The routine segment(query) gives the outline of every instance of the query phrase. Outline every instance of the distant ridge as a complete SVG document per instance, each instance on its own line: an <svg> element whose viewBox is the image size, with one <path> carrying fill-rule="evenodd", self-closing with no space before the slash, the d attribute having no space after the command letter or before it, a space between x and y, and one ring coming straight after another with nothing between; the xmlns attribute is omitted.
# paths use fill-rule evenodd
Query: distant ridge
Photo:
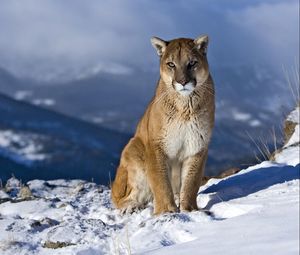
<svg viewBox="0 0 300 255"><path fill-rule="evenodd" d="M25 180L36 178L50 179L55 178L74 178L93 179L99 183L107 184L109 181L109 175L113 176L120 152L129 137L128 135L101 127L46 109L41 108L22 101L15 100L5 95L0 94L0 135L4 130L8 130L25 137L29 135L35 137L35 143L42 146L42 153L47 154L47 159L39 161L33 161L30 167L17 161L17 169L5 169L10 168L8 162L14 160L6 156L5 150L9 152L10 150L9 146L0 150L0 178L5 179L10 177L11 173Z"/></svg>

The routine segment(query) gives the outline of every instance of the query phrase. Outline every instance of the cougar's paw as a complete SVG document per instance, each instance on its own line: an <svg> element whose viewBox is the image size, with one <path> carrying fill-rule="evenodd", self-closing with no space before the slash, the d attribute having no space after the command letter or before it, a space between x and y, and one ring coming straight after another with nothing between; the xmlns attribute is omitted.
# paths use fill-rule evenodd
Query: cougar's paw
<svg viewBox="0 0 300 255"><path fill-rule="evenodd" d="M197 204L180 204L180 211L183 212L188 212L195 211L199 210Z"/></svg>
<svg viewBox="0 0 300 255"><path fill-rule="evenodd" d="M179 212L178 207L175 205L165 205L161 206L155 206L154 209L154 215L158 215L166 213L172 213Z"/></svg>
<svg viewBox="0 0 300 255"><path fill-rule="evenodd" d="M124 215L125 214L131 214L135 212L137 212L145 208L144 207L144 206L140 204L132 202L130 203L128 203L127 206L120 209L120 213Z"/></svg>

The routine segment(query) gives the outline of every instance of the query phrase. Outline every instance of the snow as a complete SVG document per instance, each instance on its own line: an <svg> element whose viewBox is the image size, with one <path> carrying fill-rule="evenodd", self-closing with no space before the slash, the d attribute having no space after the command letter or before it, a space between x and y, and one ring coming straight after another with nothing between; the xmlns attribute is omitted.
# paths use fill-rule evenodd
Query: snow
<svg viewBox="0 0 300 255"><path fill-rule="evenodd" d="M110 188L81 180L55 180L51 181L33 180L27 183L34 197L27 200L1 202L1 198L19 198L18 191L21 185L15 178L11 179L6 189L0 189L0 254L70 254L83 255L106 254L239 254L299 254L299 145L294 146L300 140L294 137L293 144L285 146L275 157L275 162L266 161L243 170L236 174L223 179L212 179L200 188L197 203L202 210L189 213L166 214L156 217L152 216L153 208L151 204L144 210L128 215L121 215L119 211L113 208L110 198ZM49 244L59 244L64 247L55 249L49 248Z"/></svg>
<svg viewBox="0 0 300 255"><path fill-rule="evenodd" d="M54 104L56 103L55 100L48 98L44 98L46 99L35 99L31 102L33 102L33 104L41 106L39 105L50 106L56 105Z"/></svg>
<svg viewBox="0 0 300 255"><path fill-rule="evenodd" d="M0 199L10 198L9 197L9 195L5 192L2 190L0 190Z"/></svg>
<svg viewBox="0 0 300 255"><path fill-rule="evenodd" d="M16 91L14 95L14 98L17 100L24 100L32 96L33 94L33 92L28 90L18 90L20 91Z"/></svg>
<svg viewBox="0 0 300 255"><path fill-rule="evenodd" d="M207 254L267 254L296 254L299 246L299 165L295 167L271 162L264 162L259 165L244 170L236 175L221 180L213 179L200 189L198 204L207 211L200 211L188 213L181 213L152 217L152 205L142 211L131 215L120 215L118 211L113 208L110 201L110 190L105 187L79 180L58 180L52 181L32 180L28 184L36 199L17 203L7 202L0 204L0 250L13 235L14 243L6 246L1 254L51 254L120 254L136 253L159 254L194 254L201 249ZM71 245L58 249L42 248L46 241L67 243ZM48 219L56 223L52 225L44 223Z"/></svg>
<svg viewBox="0 0 300 255"><path fill-rule="evenodd" d="M18 132L11 130L0 130L0 154L4 156L12 159L18 162L23 163L27 165L31 165L35 161L40 161L46 159L47 155L44 153L42 153L43 147L40 143L36 142L36 140L44 138L40 135L38 135L27 132Z"/></svg>
<svg viewBox="0 0 300 255"><path fill-rule="evenodd" d="M239 111L235 109L234 109L232 113L234 119L238 121L246 121L250 120L252 116L250 116L252 115L248 113L244 113Z"/></svg>
<svg viewBox="0 0 300 255"><path fill-rule="evenodd" d="M278 163L289 164L295 166L299 164L300 151L299 144L297 145L292 147L284 148L283 147L283 151L279 154L276 155L276 160Z"/></svg>
<svg viewBox="0 0 300 255"><path fill-rule="evenodd" d="M231 115L232 116L234 120L244 122L248 122L251 127L257 127L261 125L262 123L257 119L253 119L251 114L249 113L242 112L236 109L233 109Z"/></svg>
<svg viewBox="0 0 300 255"><path fill-rule="evenodd" d="M300 119L299 110L299 106L297 106L295 110L290 113L287 118L288 121L291 121L299 124L299 117Z"/></svg>
<svg viewBox="0 0 300 255"><path fill-rule="evenodd" d="M261 125L261 122L259 120L255 119L254 119L249 122L250 126L255 127L257 127Z"/></svg>
<svg viewBox="0 0 300 255"><path fill-rule="evenodd" d="M103 123L104 122L104 118L102 117L96 117L92 118L92 121L95 123Z"/></svg>

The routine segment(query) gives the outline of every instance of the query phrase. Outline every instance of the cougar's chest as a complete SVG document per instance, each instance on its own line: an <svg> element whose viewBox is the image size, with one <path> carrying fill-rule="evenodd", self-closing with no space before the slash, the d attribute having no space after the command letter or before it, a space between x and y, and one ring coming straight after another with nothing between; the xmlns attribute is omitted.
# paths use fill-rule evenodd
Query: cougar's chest
<svg viewBox="0 0 300 255"><path fill-rule="evenodd" d="M177 159L181 161L190 156L192 156L199 152L208 145L209 137L210 137L208 124L206 120L201 120L201 118L197 118L187 121L180 121L176 119L169 123L166 129L164 141L165 151L168 157L172 159Z"/></svg>

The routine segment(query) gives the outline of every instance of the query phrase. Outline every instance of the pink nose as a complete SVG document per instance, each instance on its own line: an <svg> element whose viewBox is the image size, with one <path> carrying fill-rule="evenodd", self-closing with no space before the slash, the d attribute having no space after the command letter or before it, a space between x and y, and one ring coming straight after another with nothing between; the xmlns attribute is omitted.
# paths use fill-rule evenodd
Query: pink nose
<svg viewBox="0 0 300 255"><path fill-rule="evenodd" d="M189 82L185 79L181 79L181 80L176 81L181 84L183 86L184 86Z"/></svg>

